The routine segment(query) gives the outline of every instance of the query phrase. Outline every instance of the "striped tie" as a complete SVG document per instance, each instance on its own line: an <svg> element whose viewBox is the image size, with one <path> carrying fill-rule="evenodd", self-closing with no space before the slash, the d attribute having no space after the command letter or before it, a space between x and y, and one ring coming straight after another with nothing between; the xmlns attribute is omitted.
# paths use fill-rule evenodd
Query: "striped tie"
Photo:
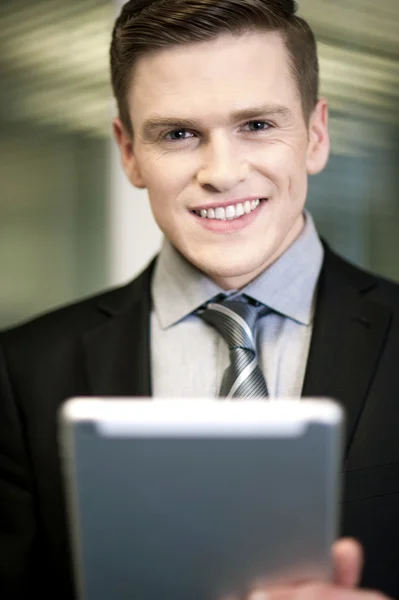
<svg viewBox="0 0 399 600"><path fill-rule="evenodd" d="M230 398L255 398L268 396L266 381L259 367L256 353L255 332L258 318L268 312L268 307L251 305L240 295L241 300L224 300L220 302L208 304L204 310L199 314L203 320L217 329L228 344L231 364L227 368L224 373L219 396Z"/></svg>

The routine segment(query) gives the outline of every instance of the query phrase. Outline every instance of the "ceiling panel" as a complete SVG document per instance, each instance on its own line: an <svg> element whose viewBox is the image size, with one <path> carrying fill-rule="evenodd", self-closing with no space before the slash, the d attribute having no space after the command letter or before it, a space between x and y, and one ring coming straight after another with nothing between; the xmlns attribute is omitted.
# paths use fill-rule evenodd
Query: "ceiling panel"
<svg viewBox="0 0 399 600"><path fill-rule="evenodd" d="M108 136L110 132L111 94L109 79L108 55L111 30L115 11L112 2L96 0L35 0L14 0L3 3L0 30L0 68L2 76L2 86L0 94L0 121L28 121L97 136ZM399 0L382 0L377 3L371 0L299 0L300 13L309 20L318 38L322 81L321 92L329 98L332 114L331 127L335 152L363 152L372 145L380 147L387 143L384 133L386 127L398 123L399 89L399 43L398 38ZM374 129L374 138L359 135L359 131L369 131L371 122L382 125ZM354 131L358 135L354 144Z"/></svg>

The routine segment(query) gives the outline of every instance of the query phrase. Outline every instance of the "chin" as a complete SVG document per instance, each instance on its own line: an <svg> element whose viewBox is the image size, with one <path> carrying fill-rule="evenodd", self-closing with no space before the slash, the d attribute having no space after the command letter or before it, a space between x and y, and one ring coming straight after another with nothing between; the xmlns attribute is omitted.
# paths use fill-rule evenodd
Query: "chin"
<svg viewBox="0 0 399 600"><path fill-rule="evenodd" d="M267 267L267 262L263 256L258 260L254 260L253 254L249 260L242 257L242 252L240 256L226 256L220 257L220 260L204 261L199 265L197 261L197 267L209 277L220 285L221 280L227 282L231 282L230 289L241 287L259 275ZM238 285L236 284L242 282Z"/></svg>

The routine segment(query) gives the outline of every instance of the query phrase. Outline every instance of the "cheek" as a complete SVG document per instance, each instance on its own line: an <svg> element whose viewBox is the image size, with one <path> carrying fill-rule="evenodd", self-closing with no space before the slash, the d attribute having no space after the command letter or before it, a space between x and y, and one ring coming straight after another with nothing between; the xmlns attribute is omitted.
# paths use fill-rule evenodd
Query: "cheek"
<svg viewBox="0 0 399 600"><path fill-rule="evenodd" d="M181 222L187 215L187 210L186 205L181 199L185 197L184 192L187 188L187 184L182 170L177 168L174 164L165 165L163 160L157 162L147 163L143 176L146 182L147 191L152 213L158 226L165 235L176 243L176 236L181 226Z"/></svg>
<svg viewBox="0 0 399 600"><path fill-rule="evenodd" d="M173 204L178 195L182 192L190 181L189 167L184 160L180 160L177 156L170 157L162 156L148 158L142 161L143 167L141 171L151 200L155 203L162 202L162 204Z"/></svg>
<svg viewBox="0 0 399 600"><path fill-rule="evenodd" d="M280 192L293 193L303 189L304 185L306 186L306 151L304 147L300 146L290 146L282 143L270 145L265 151L262 158L262 168L263 174L269 178Z"/></svg>

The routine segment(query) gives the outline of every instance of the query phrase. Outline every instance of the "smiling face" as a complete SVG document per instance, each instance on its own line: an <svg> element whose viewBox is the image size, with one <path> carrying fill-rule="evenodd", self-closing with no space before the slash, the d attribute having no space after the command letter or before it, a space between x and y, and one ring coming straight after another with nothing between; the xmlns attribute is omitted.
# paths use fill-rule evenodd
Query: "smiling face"
<svg viewBox="0 0 399 600"><path fill-rule="evenodd" d="M132 140L124 131L119 118L113 124L125 171L133 185L147 189L153 214L161 230L186 259L226 289L243 287L276 260L301 232L304 223L303 212L307 191L307 175L319 172L328 159L327 104L321 99L307 124L304 119L299 92L290 71L288 54L280 34L269 32L256 32L235 36L225 33L214 40L166 49L140 58L135 69L129 97L130 113L134 135Z"/></svg>

